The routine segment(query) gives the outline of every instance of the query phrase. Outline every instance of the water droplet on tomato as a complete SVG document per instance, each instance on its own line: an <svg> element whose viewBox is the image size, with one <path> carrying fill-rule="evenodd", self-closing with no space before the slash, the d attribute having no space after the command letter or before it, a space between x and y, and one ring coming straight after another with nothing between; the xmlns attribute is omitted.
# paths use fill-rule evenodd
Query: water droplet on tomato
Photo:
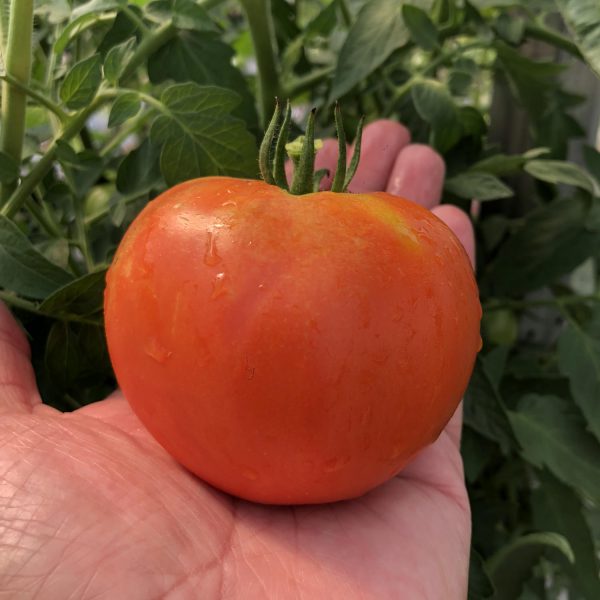
<svg viewBox="0 0 600 600"><path fill-rule="evenodd" d="M204 263L209 266L214 266L219 264L222 260L217 251L216 240L216 235L211 231L207 231L207 237L206 250L204 258Z"/></svg>
<svg viewBox="0 0 600 600"><path fill-rule="evenodd" d="M260 283L262 284L258 284L258 289L264 289L264 284Z"/></svg>
<svg viewBox="0 0 600 600"><path fill-rule="evenodd" d="M227 201L223 203L222 204L223 208L224 207L228 206L237 207L237 206L236 202L229 200L231 201Z"/></svg>
<svg viewBox="0 0 600 600"><path fill-rule="evenodd" d="M247 479L252 481L256 481L259 477L257 472L253 469L248 467L245 467L242 472L242 476Z"/></svg>
<svg viewBox="0 0 600 600"><path fill-rule="evenodd" d="M148 339L144 346L144 351L146 355L147 355L160 364L164 364L169 359L173 352L163 346L156 338L153 337Z"/></svg>
<svg viewBox="0 0 600 600"><path fill-rule="evenodd" d="M225 273L218 273L213 281L213 290L211 296L212 300L227 293L226 278Z"/></svg>

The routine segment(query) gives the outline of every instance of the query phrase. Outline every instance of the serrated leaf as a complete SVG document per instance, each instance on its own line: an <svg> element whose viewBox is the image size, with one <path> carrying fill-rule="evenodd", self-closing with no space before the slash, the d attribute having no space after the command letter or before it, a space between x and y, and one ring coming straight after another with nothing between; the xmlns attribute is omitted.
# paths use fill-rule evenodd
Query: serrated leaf
<svg viewBox="0 0 600 600"><path fill-rule="evenodd" d="M24 296L34 299L44 299L58 289L72 280L72 275L50 262L40 253L33 246L22 231L11 221L4 217L0 217L0 287Z"/></svg>
<svg viewBox="0 0 600 600"><path fill-rule="evenodd" d="M475 366L464 400L464 422L484 437L499 444L501 448L505 451L514 444L514 439L504 403L495 382L494 377L496 373L493 366L490 368L486 363L486 359L478 356Z"/></svg>
<svg viewBox="0 0 600 600"><path fill-rule="evenodd" d="M487 172L477 171L467 171L451 178L446 181L444 186L446 190L462 198L484 201L510 197L514 195L513 190L495 176Z"/></svg>
<svg viewBox="0 0 600 600"><path fill-rule="evenodd" d="M589 327L584 327L571 320L560 336L558 343L558 358L559 368L562 374L569 378L571 394L586 418L589 427L600 441L600 336L593 335L594 330ZM600 311L596 309L594 317L595 322L600 322Z"/></svg>
<svg viewBox="0 0 600 600"><path fill-rule="evenodd" d="M194 83L172 85L163 92L161 99L166 108L166 113L156 118L151 129L152 142L163 144L160 161L162 174L169 185L196 177L211 175L227 175L241 177L252 177L257 175L257 156L254 137L245 128L243 121L231 116L231 112L239 103L241 97L229 90L211 86L200 86Z"/></svg>
<svg viewBox="0 0 600 600"><path fill-rule="evenodd" d="M574 487L598 504L600 500L600 444L586 429L585 422L581 415L569 401L555 396L543 396L535 394L528 394L522 398L516 411L509 412L509 417L515 434L523 450L523 457L538 468L547 468L559 479L568 485Z"/></svg>
<svg viewBox="0 0 600 600"><path fill-rule="evenodd" d="M402 17L402 2L391 2L387 0L371 0L364 4L358 13L354 22L339 53L336 69L334 74L330 97L335 100L341 98L357 84L365 79L386 60L393 51L405 45L409 39L409 32ZM432 1L417 1L412 3L428 11L431 7Z"/></svg>
<svg viewBox="0 0 600 600"><path fill-rule="evenodd" d="M100 316L103 308L103 295L105 286L106 268L85 275L74 280L57 290L43 301L39 307L40 313L57 318L75 315L90 319L94 317L98 318L98 323L102 324Z"/></svg>
<svg viewBox="0 0 600 600"><path fill-rule="evenodd" d="M588 173L576 164L564 161L554 160L531 160L525 165L524 170L537 179L555 184L563 184L575 186L585 190L592 194L595 193L594 181Z"/></svg>
<svg viewBox="0 0 600 600"><path fill-rule="evenodd" d="M101 56L95 55L77 63L67 74L62 84L60 92L60 97L70 109L79 109L87 106L94 98L101 82Z"/></svg>
<svg viewBox="0 0 600 600"><path fill-rule="evenodd" d="M596 74L600 77L600 5L597 0L555 0L565 22L571 31L580 50L591 68L595 70Z"/></svg>
<svg viewBox="0 0 600 600"><path fill-rule="evenodd" d="M435 129L442 130L450 126L458 121L458 115L457 108L447 88L441 83L432 79L418 81L411 89L411 93L415 108L420 116Z"/></svg>
<svg viewBox="0 0 600 600"><path fill-rule="evenodd" d="M122 194L131 196L138 195L149 192L152 188L160 184L161 179L159 166L160 146L154 145L146 138L139 147L128 154L123 160L119 166L117 173L116 186L118 191Z"/></svg>
<svg viewBox="0 0 600 600"><path fill-rule="evenodd" d="M125 41L112 47L108 52L104 61L104 65L103 69L105 78L112 83L116 84L120 77L126 64L133 53L133 49L137 40L134 36Z"/></svg>
<svg viewBox="0 0 600 600"><path fill-rule="evenodd" d="M529 578L534 567L548 550L557 550L567 558L570 562L574 561L573 552L567 540L562 535L550 532L543 532L526 535L516 539L499 550L497 554L488 561L487 565L496 590L495 600L513 600L518 597L524 585Z"/></svg>
<svg viewBox="0 0 600 600"><path fill-rule="evenodd" d="M202 85L213 85L232 90L241 96L239 104L233 112L244 120L250 129L254 129L258 121L254 99L242 74L232 63L233 53L232 49L215 35L209 32L187 31L180 31L177 35L160 47L158 51L151 55L148 62L148 73L152 83L157 84L168 80L182 83L193 82Z"/></svg>
<svg viewBox="0 0 600 600"><path fill-rule="evenodd" d="M600 242L600 236L587 227L592 214L587 204L580 199L570 198L554 201L528 213L522 225L501 248L495 260L489 267L482 280L486 284L499 296L510 296L538 289L555 281L563 275L570 272L595 252Z"/></svg>
<svg viewBox="0 0 600 600"><path fill-rule="evenodd" d="M201 31L217 31L217 28L204 8L196 3L194 0L158 0L147 5L146 14L162 24L171 18L174 26L180 29L187 29Z"/></svg>
<svg viewBox="0 0 600 600"><path fill-rule="evenodd" d="M0 182L5 184L10 183L18 179L19 175L19 164L10 156L5 153L0 151Z"/></svg>
<svg viewBox="0 0 600 600"><path fill-rule="evenodd" d="M432 51L439 46L439 39L438 32L434 24L426 12L420 8L411 4L404 4L402 7L402 15L404 22L410 33L411 37L416 44L425 50Z"/></svg>
<svg viewBox="0 0 600 600"><path fill-rule="evenodd" d="M136 92L128 92L119 96L112 105L108 121L108 127L115 127L120 125L129 119L137 115L141 107L141 102Z"/></svg>
<svg viewBox="0 0 600 600"><path fill-rule="evenodd" d="M539 530L550 531L563 535L570 544L575 556L575 562L572 564L565 561L565 569L571 577L579 591L586 598L600 598L600 580L598 576L600 564L595 554L594 544L590 529L584 517L582 504L576 493L567 486L561 483L549 473L544 471L537 474L539 485L531 494L531 502L534 524Z"/></svg>

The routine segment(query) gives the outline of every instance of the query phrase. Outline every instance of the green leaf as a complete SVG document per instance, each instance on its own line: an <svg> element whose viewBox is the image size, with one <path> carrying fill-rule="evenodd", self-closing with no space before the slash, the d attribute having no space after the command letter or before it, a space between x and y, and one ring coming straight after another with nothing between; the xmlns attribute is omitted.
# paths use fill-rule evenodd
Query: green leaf
<svg viewBox="0 0 600 600"><path fill-rule="evenodd" d="M250 129L256 128L258 120L254 99L241 72L232 65L233 50L210 32L180 31L177 36L171 39L150 56L148 63L148 73L152 83L157 84L169 80L183 83L192 82L202 85L212 85L230 89L240 96L239 104L233 112L245 121Z"/></svg>
<svg viewBox="0 0 600 600"><path fill-rule="evenodd" d="M589 223L599 206L595 203L592 211L582 199L572 198L554 201L527 214L523 224L501 248L496 258L482 278L482 284L488 285L497 296L511 296L538 289L555 281L563 275L571 271L594 253L600 242L600 236L589 228Z"/></svg>
<svg viewBox="0 0 600 600"><path fill-rule="evenodd" d="M199 5L193 0L159 0L149 4L146 9L147 15L153 18L160 23L165 23L171 18L174 26L180 29L185 29L201 31L217 31L217 27L210 18L206 10Z"/></svg>
<svg viewBox="0 0 600 600"><path fill-rule="evenodd" d="M334 100L342 97L357 84L363 81L388 58L393 51L405 45L409 40L409 32L402 17L402 2L398 1L394 2L387 0L370 0L364 4L358 13L355 20L339 53L331 90L330 98ZM426 10L430 8L433 2L422 0L411 3Z"/></svg>
<svg viewBox="0 0 600 600"><path fill-rule="evenodd" d="M435 129L442 130L450 126L453 122L457 122L458 115L456 106L447 88L441 83L432 79L418 81L411 89L411 93L414 104L417 111L420 116Z"/></svg>
<svg viewBox="0 0 600 600"><path fill-rule="evenodd" d="M597 503L600 502L600 443L586 430L584 418L568 400L554 396L543 396L535 394L528 394L522 398L517 411L509 412L509 416L515 434L523 450L524 458L538 468L546 467L559 479L568 485L574 487Z"/></svg>
<svg viewBox="0 0 600 600"><path fill-rule="evenodd" d="M498 388L495 384L495 370L486 363L486 358L478 357L475 366L464 400L464 422L477 432L488 439L497 443L505 451L514 444L514 439L504 404Z"/></svg>
<svg viewBox="0 0 600 600"><path fill-rule="evenodd" d="M102 76L101 67L101 58L98 54L77 63L67 74L60 89L60 97L70 109L79 109L87 106L94 98L100 85Z"/></svg>
<svg viewBox="0 0 600 600"><path fill-rule="evenodd" d="M434 24L426 12L420 8L409 4L402 5L402 15L405 24L409 31L411 36L415 43L425 50L431 51L439 47L439 39L438 32Z"/></svg>
<svg viewBox="0 0 600 600"><path fill-rule="evenodd" d="M494 587L489 577L482 558L473 547L471 547L469 565L468 595L467 600L490 600L494 597L495 591Z"/></svg>
<svg viewBox="0 0 600 600"><path fill-rule="evenodd" d="M564 536L550 532L528 534L520 537L503 547L488 562L488 568L496 590L495 600L514 600L518 598L526 581L530 578L532 570L549 549L557 550L567 558L570 562L574 561L573 551Z"/></svg>
<svg viewBox="0 0 600 600"><path fill-rule="evenodd" d="M98 323L101 324L101 315L103 308L103 297L105 285L106 268L101 270L87 274L72 281L57 290L43 301L39 307L41 313L57 318L75 315L90 319L94 317L98 319Z"/></svg>
<svg viewBox="0 0 600 600"><path fill-rule="evenodd" d="M585 190L592 194L595 192L595 186L592 177L583 169L576 164L564 161L552 160L531 160L526 164L524 168L529 174L538 179L544 181L554 184L565 184L574 186Z"/></svg>
<svg viewBox="0 0 600 600"><path fill-rule="evenodd" d="M521 170L528 160L532 160L549 152L548 148L534 148L522 154L508 155L500 153L485 158L472 165L469 170L472 171L483 171L498 176L504 176L514 174Z"/></svg>
<svg viewBox="0 0 600 600"><path fill-rule="evenodd" d="M240 101L239 96L232 91L221 88L188 83L172 85L163 92L161 99L166 109L165 114L158 117L151 127L151 138L153 142L163 144L160 162L162 174L169 185L192 178L210 175L227 175L240 177L257 176L257 154L254 137L247 131L242 121L231 116L231 111Z"/></svg>
<svg viewBox="0 0 600 600"><path fill-rule="evenodd" d="M75 8L72 12L72 18L76 19L83 15L93 13L97 20L98 16L98 13L115 10L126 6L128 0L89 0L89 1Z"/></svg>
<svg viewBox="0 0 600 600"><path fill-rule="evenodd" d="M117 83L122 73L125 66L130 58L133 54L133 49L137 40L134 36L125 41L112 47L108 52L104 61L104 75L107 80L113 84Z"/></svg>
<svg viewBox="0 0 600 600"><path fill-rule="evenodd" d="M43 299L73 279L70 274L52 263L39 253L22 232L12 221L4 217L0 217L0 286L5 289L33 299Z"/></svg>
<svg viewBox="0 0 600 600"><path fill-rule="evenodd" d="M448 87L452 96L465 96L473 82L473 73L455 68L454 68L449 72L448 79Z"/></svg>
<svg viewBox="0 0 600 600"><path fill-rule="evenodd" d="M121 95L114 102L109 115L108 124L108 128L119 126L129 119L137 115L141 107L141 102L136 92L128 92Z"/></svg>
<svg viewBox="0 0 600 600"><path fill-rule="evenodd" d="M539 486L531 493L531 501L534 525L541 530L554 532L564 536L570 544L575 556L575 563L563 561L566 572L570 575L579 591L586 598L600 598L600 581L598 574L600 567L590 529L583 515L583 506L577 495L567 486L561 483L547 472L538 472Z"/></svg>
<svg viewBox="0 0 600 600"><path fill-rule="evenodd" d="M584 327L571 320L561 335L558 342L558 354L559 368L562 374L569 378L571 394L586 418L589 427L600 441L600 337L597 333L599 328ZM594 316L595 323L600 323L600 309L596 309Z"/></svg>
<svg viewBox="0 0 600 600"><path fill-rule="evenodd" d="M467 171L446 180L444 188L451 193L463 198L484 201L514 196L512 189L505 184L499 179L490 173L477 171Z"/></svg>
<svg viewBox="0 0 600 600"><path fill-rule="evenodd" d="M577 45L591 68L595 70L596 74L600 77L600 5L597 0L555 0L565 22L571 31Z"/></svg>
<svg viewBox="0 0 600 600"><path fill-rule="evenodd" d="M53 51L56 55L62 54L71 41L74 39L84 31L98 23L98 18L97 14L87 13L81 15L73 20L64 28L54 44Z"/></svg>
<svg viewBox="0 0 600 600"><path fill-rule="evenodd" d="M146 138L139 147L131 152L120 164L117 173L116 186L119 192L126 195L141 195L148 192L159 185L161 181L160 170L159 165L160 147L152 144Z"/></svg>
<svg viewBox="0 0 600 600"><path fill-rule="evenodd" d="M19 164L12 157L5 153L0 151L0 183L11 183L16 180L19 176Z"/></svg>
<svg viewBox="0 0 600 600"><path fill-rule="evenodd" d="M540 107L549 93L554 93L557 86L557 76L564 70L565 66L555 62L549 62L535 61L526 57L504 43L498 41L495 45L500 66L504 69L514 93L528 112L536 118L540 116Z"/></svg>

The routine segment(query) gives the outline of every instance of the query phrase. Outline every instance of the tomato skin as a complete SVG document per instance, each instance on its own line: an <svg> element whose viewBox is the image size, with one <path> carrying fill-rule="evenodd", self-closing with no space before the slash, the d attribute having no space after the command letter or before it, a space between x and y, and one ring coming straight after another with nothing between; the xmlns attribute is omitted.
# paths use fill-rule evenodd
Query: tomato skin
<svg viewBox="0 0 600 600"><path fill-rule="evenodd" d="M288 504L319 503L357 497L395 475L417 451L436 439L454 412L467 385L480 344L479 325L481 309L471 265L459 241L441 220L416 204L387 194L334 194L326 191L297 197L263 182L216 177L189 181L165 192L142 211L125 235L106 279L105 314L109 350L118 382L139 419L174 458L205 481L236 496L263 503Z"/></svg>

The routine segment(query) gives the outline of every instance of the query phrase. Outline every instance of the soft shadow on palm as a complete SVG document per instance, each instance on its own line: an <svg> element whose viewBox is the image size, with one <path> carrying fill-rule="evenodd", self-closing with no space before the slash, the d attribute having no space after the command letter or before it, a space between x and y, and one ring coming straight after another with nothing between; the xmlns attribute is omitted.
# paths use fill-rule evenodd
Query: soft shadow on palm
<svg viewBox="0 0 600 600"><path fill-rule="evenodd" d="M14 597L73 598L280 598L464 598L469 540L469 513L459 453L451 436L444 432L436 444L423 451L403 474L361 499L324 506L288 508L253 505L219 493L179 467L147 433L121 398L114 398L68 415L38 405L31 414L4 416L0 422L3 486L1 516L3 548L0 560L0 589L16 591Z"/></svg>

